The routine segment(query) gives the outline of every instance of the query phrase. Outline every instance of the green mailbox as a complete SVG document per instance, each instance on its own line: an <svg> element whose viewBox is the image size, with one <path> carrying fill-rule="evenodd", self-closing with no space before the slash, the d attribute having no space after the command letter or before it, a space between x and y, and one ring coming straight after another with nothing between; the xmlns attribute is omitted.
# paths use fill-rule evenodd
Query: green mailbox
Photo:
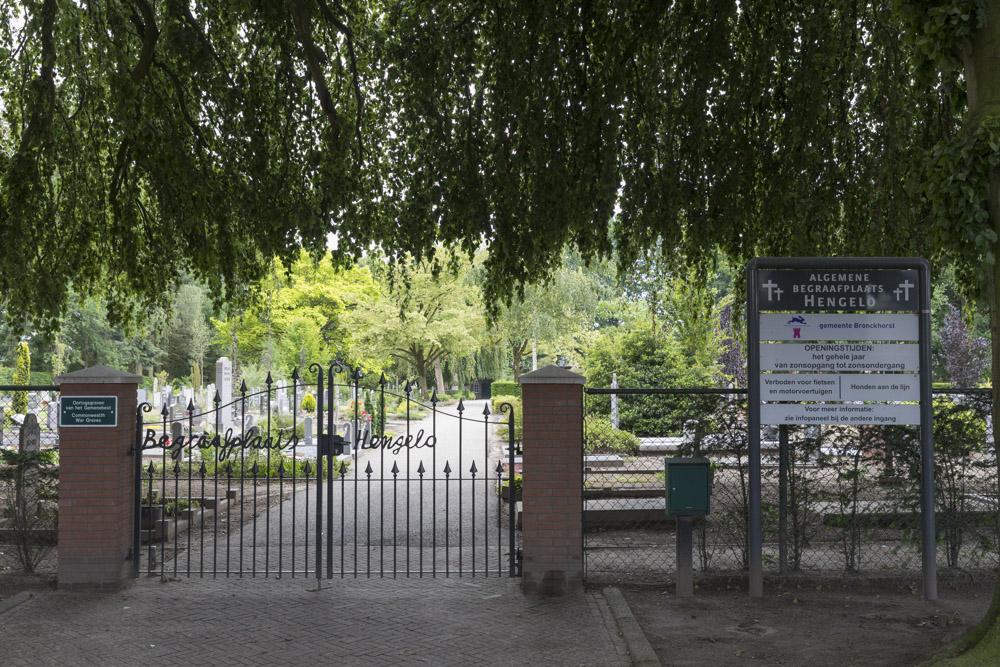
<svg viewBox="0 0 1000 667"><path fill-rule="evenodd" d="M665 458L666 514L676 516L706 515L710 513L711 468L709 459L702 457L696 458Z"/></svg>

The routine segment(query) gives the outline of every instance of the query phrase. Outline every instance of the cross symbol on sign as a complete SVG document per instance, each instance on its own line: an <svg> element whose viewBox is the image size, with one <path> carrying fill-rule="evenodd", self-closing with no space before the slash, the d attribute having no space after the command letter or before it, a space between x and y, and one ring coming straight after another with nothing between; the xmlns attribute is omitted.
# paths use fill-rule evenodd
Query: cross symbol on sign
<svg viewBox="0 0 1000 667"><path fill-rule="evenodd" d="M898 288L894 290L897 300L909 300L909 290L915 287L914 283L913 285L908 279L900 284ZM901 298L901 292L903 295Z"/></svg>
<svg viewBox="0 0 1000 667"><path fill-rule="evenodd" d="M762 285L768 292L768 301L772 301L776 297L780 299L783 292L778 286L777 284L770 280Z"/></svg>

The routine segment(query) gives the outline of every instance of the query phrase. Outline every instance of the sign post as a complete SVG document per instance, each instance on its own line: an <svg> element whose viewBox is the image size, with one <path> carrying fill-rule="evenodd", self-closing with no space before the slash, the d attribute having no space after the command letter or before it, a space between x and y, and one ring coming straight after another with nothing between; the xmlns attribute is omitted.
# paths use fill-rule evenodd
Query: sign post
<svg viewBox="0 0 1000 667"><path fill-rule="evenodd" d="M934 516L932 413L930 361L930 269L926 261L918 258L756 258L747 265L748 362L750 498L749 535L750 595L763 596L761 509L760 429L763 424L915 425L920 426L923 589L925 599L936 600L936 566Z"/></svg>

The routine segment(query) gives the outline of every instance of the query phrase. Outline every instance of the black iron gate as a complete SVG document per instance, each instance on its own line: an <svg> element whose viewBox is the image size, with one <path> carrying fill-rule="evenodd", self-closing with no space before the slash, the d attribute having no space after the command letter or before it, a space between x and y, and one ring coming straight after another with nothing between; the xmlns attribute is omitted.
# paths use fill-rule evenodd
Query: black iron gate
<svg viewBox="0 0 1000 667"><path fill-rule="evenodd" d="M140 404L137 421L134 544L134 573L169 577L283 577L514 576L516 571L515 493L507 493L515 469L514 414L510 404L499 406L500 414L494 416L487 401L483 406L439 399L435 391L427 402L416 400L411 383L394 387L383 377L376 383L365 383L361 370L336 362L309 366L310 383L295 371L288 386L267 377L261 390L253 391L243 383L235 400L225 401L217 390L208 407L200 408L195 397L162 397L158 421L144 422L144 415L154 409L151 403Z"/></svg>

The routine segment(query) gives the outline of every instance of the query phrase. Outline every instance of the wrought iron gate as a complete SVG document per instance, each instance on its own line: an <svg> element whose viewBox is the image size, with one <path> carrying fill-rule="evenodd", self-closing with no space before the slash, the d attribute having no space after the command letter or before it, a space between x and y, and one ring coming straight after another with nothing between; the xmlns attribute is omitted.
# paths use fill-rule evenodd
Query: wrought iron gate
<svg viewBox="0 0 1000 667"><path fill-rule="evenodd" d="M410 382L395 390L382 376L377 384L364 384L362 371L336 361L325 367L314 363L307 369L314 382L301 381L296 369L288 386L273 381L269 373L263 390L250 391L243 382L238 398L225 402L217 391L209 409L199 409L194 397L174 403L164 396L158 421L144 422L144 415L154 409L150 403L139 405L135 449L136 480L133 573L170 577L283 577L514 576L516 572L515 494L509 483L515 472L514 413L510 404L499 405L502 415L492 415L488 402L475 416L463 400L448 405L434 393L425 404L415 399Z"/></svg>

